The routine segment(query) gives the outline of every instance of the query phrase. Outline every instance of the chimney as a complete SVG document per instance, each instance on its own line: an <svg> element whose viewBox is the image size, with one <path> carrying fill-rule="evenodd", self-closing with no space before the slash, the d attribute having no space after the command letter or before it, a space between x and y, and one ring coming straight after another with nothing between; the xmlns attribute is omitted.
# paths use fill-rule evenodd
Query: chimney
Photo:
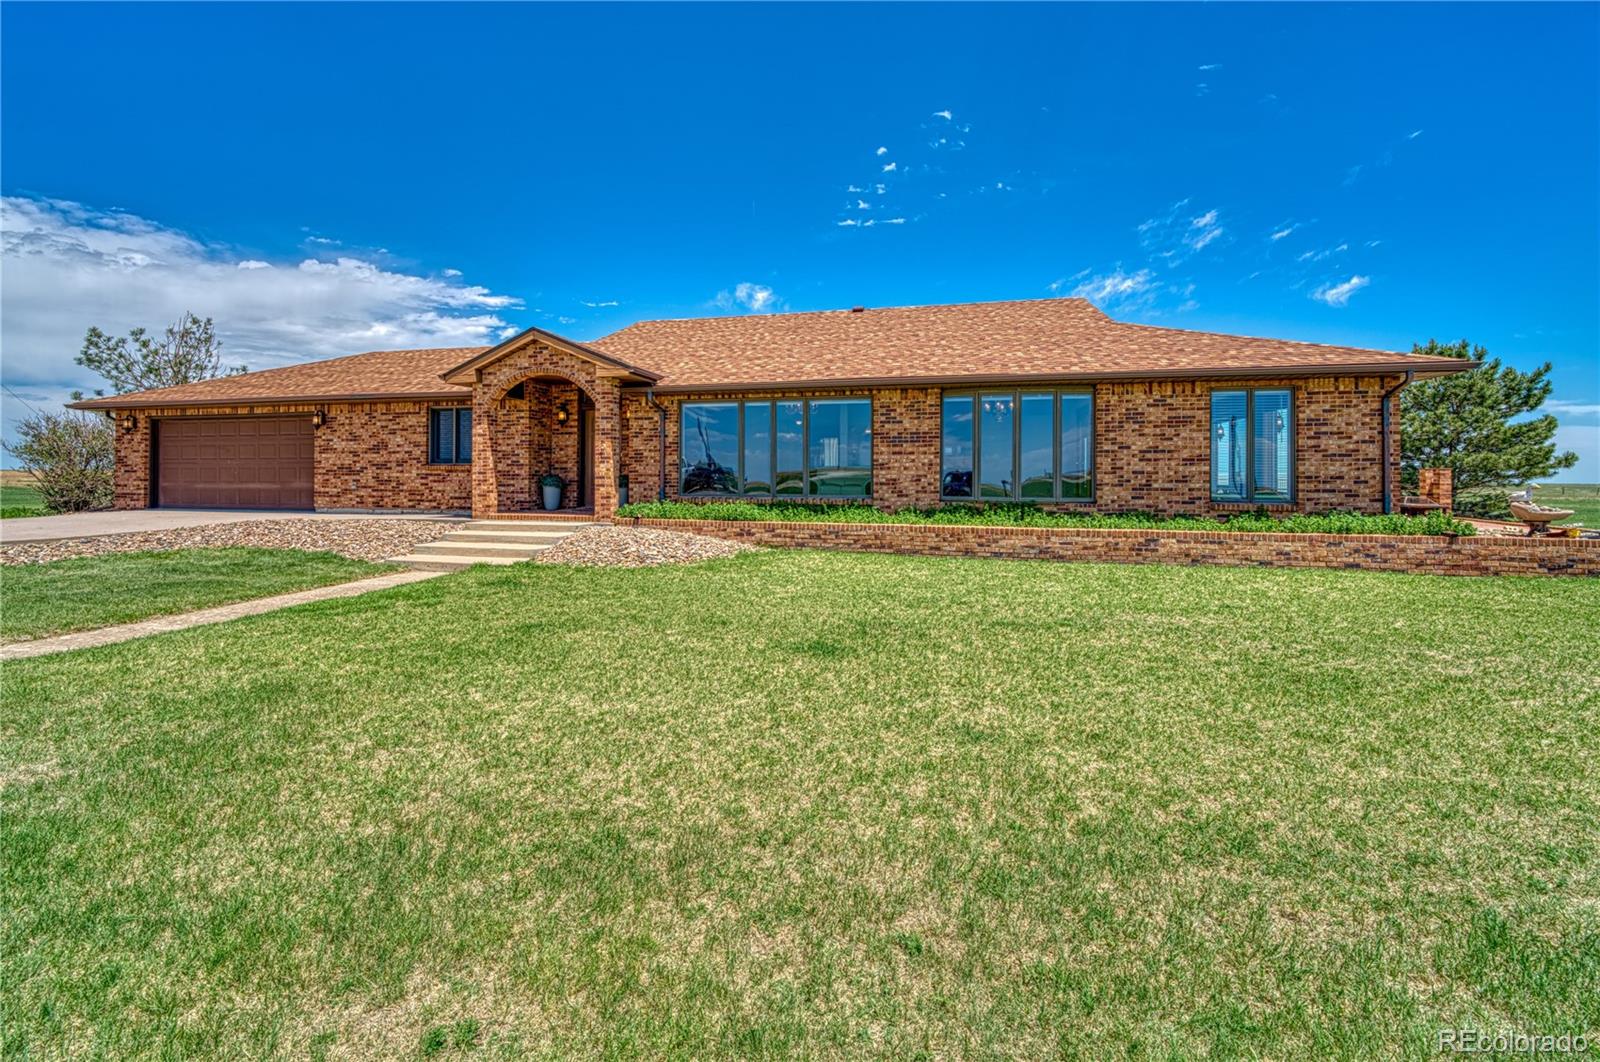
<svg viewBox="0 0 1600 1062"><path fill-rule="evenodd" d="M863 313L866 307L862 306L853 306L850 311L852 313Z"/></svg>

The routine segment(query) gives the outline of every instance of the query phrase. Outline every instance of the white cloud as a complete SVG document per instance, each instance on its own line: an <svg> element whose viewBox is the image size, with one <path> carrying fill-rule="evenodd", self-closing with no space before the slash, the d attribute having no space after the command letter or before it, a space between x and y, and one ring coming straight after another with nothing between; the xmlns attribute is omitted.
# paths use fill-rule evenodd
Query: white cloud
<svg viewBox="0 0 1600 1062"><path fill-rule="evenodd" d="M269 261L201 240L163 224L120 211L107 211L61 200L10 196L0 199L0 254L3 258L4 286L0 294L0 345L4 351L6 384L48 392L57 402L73 389L90 390L104 382L72 362L91 324L117 336L138 325L159 332L186 310L215 319L225 360L258 369L373 349L490 344L508 324L499 312L521 306L521 300L480 287L392 270L355 257Z"/></svg>
<svg viewBox="0 0 1600 1062"><path fill-rule="evenodd" d="M1141 269L1131 274L1124 272L1120 266L1109 274L1092 276L1078 284L1071 292L1073 296L1085 298L1102 307L1110 305L1123 307L1142 304L1149 301L1157 287L1154 275L1151 270ZM1059 290L1062 281L1052 285L1053 290Z"/></svg>
<svg viewBox="0 0 1600 1062"><path fill-rule="evenodd" d="M853 217L837 221L837 225L841 227L847 227L858 226L862 223Z"/></svg>
<svg viewBox="0 0 1600 1062"><path fill-rule="evenodd" d="M893 172L897 170L897 162L890 162L883 165L882 172Z"/></svg>
<svg viewBox="0 0 1600 1062"><path fill-rule="evenodd" d="M1190 200L1186 198L1175 203L1164 214L1149 218L1137 226L1142 245L1157 260L1168 266L1176 266L1191 256L1216 242L1225 235L1226 229L1220 222L1220 210L1212 209L1196 215L1190 215L1187 210Z"/></svg>
<svg viewBox="0 0 1600 1062"><path fill-rule="evenodd" d="M906 219L902 217L894 217L896 218L883 219L882 223L888 225L900 225L906 223Z"/></svg>
<svg viewBox="0 0 1600 1062"><path fill-rule="evenodd" d="M1600 416L1600 402L1582 402L1559 399L1546 399L1541 408L1541 412L1546 412L1561 416L1585 417L1594 416Z"/></svg>
<svg viewBox="0 0 1600 1062"><path fill-rule="evenodd" d="M855 205L856 209L865 210L871 209L871 206L866 201L858 199Z"/></svg>
<svg viewBox="0 0 1600 1062"><path fill-rule="evenodd" d="M1554 438L1558 451L1573 451L1579 455L1579 462L1571 468L1563 470L1551 477L1550 482L1561 481L1579 483L1592 483L1600 478L1600 426L1588 424L1563 424L1558 425Z"/></svg>
<svg viewBox="0 0 1600 1062"><path fill-rule="evenodd" d="M1370 284L1370 277L1354 274L1349 280L1337 284L1327 283L1312 292L1310 297L1333 307L1345 307L1353 295Z"/></svg>
<svg viewBox="0 0 1600 1062"><path fill-rule="evenodd" d="M1290 236L1296 227L1292 225L1276 231L1270 234L1269 239L1272 241L1277 241Z"/></svg>
<svg viewBox="0 0 1600 1062"><path fill-rule="evenodd" d="M947 121L952 120L953 116L952 111L947 109L932 113L934 117L942 118Z"/></svg>
<svg viewBox="0 0 1600 1062"><path fill-rule="evenodd" d="M601 301L593 301L579 300L583 305L590 308L598 308L615 307L621 305L618 300L612 299Z"/></svg>
<svg viewBox="0 0 1600 1062"><path fill-rule="evenodd" d="M1425 130L1422 129L1417 129L1408 135L1408 140L1413 140L1421 136Z"/></svg>
<svg viewBox="0 0 1600 1062"><path fill-rule="evenodd" d="M887 190L887 186L882 183L876 183L874 187L875 194L881 195L885 194Z"/></svg>
<svg viewBox="0 0 1600 1062"><path fill-rule="evenodd" d="M852 193L864 193L866 189L852 184L847 186L846 191Z"/></svg>
<svg viewBox="0 0 1600 1062"><path fill-rule="evenodd" d="M442 275L448 278L457 278L462 276L463 274L461 270L452 268L447 268L442 271Z"/></svg>
<svg viewBox="0 0 1600 1062"><path fill-rule="evenodd" d="M875 154L880 157L888 153L888 149L886 146L881 146L876 149Z"/></svg>
<svg viewBox="0 0 1600 1062"><path fill-rule="evenodd" d="M726 310L742 309L752 312L774 311L781 307L782 301L774 292L771 287L750 282L740 282L730 291L726 289L719 291L711 302L715 307Z"/></svg>
<svg viewBox="0 0 1600 1062"><path fill-rule="evenodd" d="M1221 68L1222 64L1215 63L1199 65L1198 70L1201 71L1211 71Z"/></svg>

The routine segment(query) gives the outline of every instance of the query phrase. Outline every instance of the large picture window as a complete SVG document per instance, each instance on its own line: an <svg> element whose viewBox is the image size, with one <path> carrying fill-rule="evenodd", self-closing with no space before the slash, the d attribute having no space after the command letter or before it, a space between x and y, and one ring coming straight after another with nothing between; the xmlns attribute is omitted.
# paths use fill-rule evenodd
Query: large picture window
<svg viewBox="0 0 1600 1062"><path fill-rule="evenodd" d="M1216 502L1290 502L1293 498L1293 393L1288 390L1230 390L1211 393L1211 497Z"/></svg>
<svg viewBox="0 0 1600 1062"><path fill-rule="evenodd" d="M472 459L472 410L467 407L453 408L438 408L429 410L429 455L428 460L430 464L470 464Z"/></svg>
<svg viewBox="0 0 1600 1062"><path fill-rule="evenodd" d="M1086 390L987 390L979 392L946 392L942 402L941 449L941 497L998 501L1093 501L1093 393Z"/></svg>
<svg viewBox="0 0 1600 1062"><path fill-rule="evenodd" d="M735 402L686 402L681 408L680 461L680 493L684 496L724 495L865 498L872 494L872 410L870 398L825 399Z"/></svg>

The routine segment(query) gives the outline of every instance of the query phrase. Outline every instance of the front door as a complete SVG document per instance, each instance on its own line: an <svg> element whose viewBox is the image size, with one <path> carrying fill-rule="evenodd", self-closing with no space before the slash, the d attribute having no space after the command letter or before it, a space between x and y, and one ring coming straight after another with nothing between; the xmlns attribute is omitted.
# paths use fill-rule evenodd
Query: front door
<svg viewBox="0 0 1600 1062"><path fill-rule="evenodd" d="M594 505L593 454L594 407L585 396L580 398L578 405L578 505L583 508L590 508Z"/></svg>

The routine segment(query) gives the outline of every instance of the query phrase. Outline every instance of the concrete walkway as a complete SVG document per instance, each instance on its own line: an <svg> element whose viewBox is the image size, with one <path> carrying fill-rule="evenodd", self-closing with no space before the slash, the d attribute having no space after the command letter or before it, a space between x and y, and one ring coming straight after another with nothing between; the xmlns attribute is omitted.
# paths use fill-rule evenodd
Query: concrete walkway
<svg viewBox="0 0 1600 1062"><path fill-rule="evenodd" d="M53 541L71 538L97 537L135 532L160 531L245 521L300 519L311 520L388 519L420 520L431 519L460 521L464 517L435 512L417 513L297 512L291 511L143 509L86 512L38 517L14 518L0 521L0 544Z"/></svg>
<svg viewBox="0 0 1600 1062"><path fill-rule="evenodd" d="M0 645L0 662L116 643L156 634L223 622L306 603L337 598L350 597L434 578L443 573L411 570L367 579L220 606L188 613L164 616L122 625Z"/></svg>

